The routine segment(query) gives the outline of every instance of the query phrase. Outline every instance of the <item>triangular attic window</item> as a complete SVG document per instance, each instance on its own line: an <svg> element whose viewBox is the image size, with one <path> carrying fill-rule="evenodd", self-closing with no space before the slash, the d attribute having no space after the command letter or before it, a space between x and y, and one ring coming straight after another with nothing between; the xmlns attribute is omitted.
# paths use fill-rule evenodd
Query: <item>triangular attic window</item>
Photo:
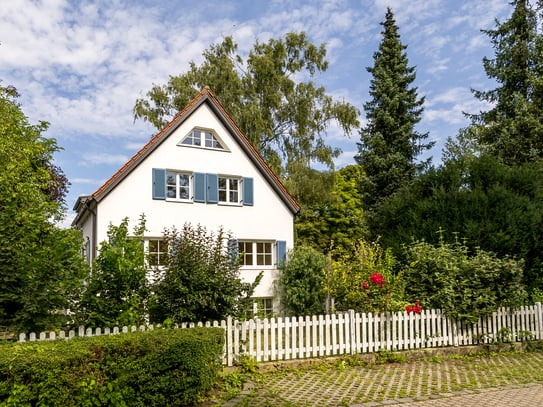
<svg viewBox="0 0 543 407"><path fill-rule="evenodd" d="M194 129L178 144L181 145L185 145L199 147L215 149L222 150L226 150L223 144L213 132L208 130Z"/></svg>

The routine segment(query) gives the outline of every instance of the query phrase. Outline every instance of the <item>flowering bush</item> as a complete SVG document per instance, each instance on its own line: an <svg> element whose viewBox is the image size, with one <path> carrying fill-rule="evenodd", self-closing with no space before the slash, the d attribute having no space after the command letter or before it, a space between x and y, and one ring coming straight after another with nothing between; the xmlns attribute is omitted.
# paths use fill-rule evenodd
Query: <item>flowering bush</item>
<svg viewBox="0 0 543 407"><path fill-rule="evenodd" d="M417 314L420 314L422 310L422 306L420 304L418 300L417 302L416 300L415 305L409 305L405 307L406 310L408 314L412 313L413 312Z"/></svg>
<svg viewBox="0 0 543 407"><path fill-rule="evenodd" d="M374 273L376 274L372 274L369 278L372 283L376 285L382 285L386 282L382 275L378 273Z"/></svg>
<svg viewBox="0 0 543 407"><path fill-rule="evenodd" d="M385 250L376 242L371 243L360 241L354 245L352 254L343 256L332 263L332 267L327 276L326 289L335 300L336 308L341 310L352 309L359 311L368 312L398 311L403 309L403 305L398 305L403 293L400 277L395 271L397 263L390 250Z"/></svg>

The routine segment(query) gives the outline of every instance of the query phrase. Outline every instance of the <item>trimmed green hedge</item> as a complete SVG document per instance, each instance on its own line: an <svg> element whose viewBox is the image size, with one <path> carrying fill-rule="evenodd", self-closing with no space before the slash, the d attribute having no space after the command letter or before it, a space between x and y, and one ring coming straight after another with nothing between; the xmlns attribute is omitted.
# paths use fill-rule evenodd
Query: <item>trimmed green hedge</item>
<svg viewBox="0 0 543 407"><path fill-rule="evenodd" d="M223 348L224 332L218 328L192 328L188 329L167 329L107 336L38 342L5 344L0 346L0 406L180 406L193 404L217 382Z"/></svg>

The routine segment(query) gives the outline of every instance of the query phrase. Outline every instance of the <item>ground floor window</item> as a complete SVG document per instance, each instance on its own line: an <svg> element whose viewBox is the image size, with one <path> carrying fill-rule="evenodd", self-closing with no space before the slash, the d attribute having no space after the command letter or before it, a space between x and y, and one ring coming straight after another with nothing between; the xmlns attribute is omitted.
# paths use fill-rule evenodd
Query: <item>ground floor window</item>
<svg viewBox="0 0 543 407"><path fill-rule="evenodd" d="M253 307L251 314L247 317L252 318L256 316L260 318L269 318L273 316L273 298L254 298Z"/></svg>
<svg viewBox="0 0 543 407"><path fill-rule="evenodd" d="M148 263L148 265L154 267L165 266L167 258L167 245L164 239L146 239L145 243L146 247L146 251Z"/></svg>

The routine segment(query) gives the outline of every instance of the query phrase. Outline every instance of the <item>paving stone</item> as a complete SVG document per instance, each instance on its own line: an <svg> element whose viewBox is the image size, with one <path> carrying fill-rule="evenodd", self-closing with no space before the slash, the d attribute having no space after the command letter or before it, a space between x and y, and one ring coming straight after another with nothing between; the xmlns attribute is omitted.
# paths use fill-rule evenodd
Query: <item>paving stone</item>
<svg viewBox="0 0 543 407"><path fill-rule="evenodd" d="M284 371L275 375L264 374L256 381L250 392L245 391L237 397L223 404L223 407L250 406L308 406L333 407L349 405L353 407L397 406L402 407L449 407L454 406L471 407L498 407L502 406L529 407L543 407L543 351L528 354L512 354L488 358L482 358L474 361L446 359L439 363L432 363L423 361L390 365L356 366L339 369L332 367L324 369Z"/></svg>

